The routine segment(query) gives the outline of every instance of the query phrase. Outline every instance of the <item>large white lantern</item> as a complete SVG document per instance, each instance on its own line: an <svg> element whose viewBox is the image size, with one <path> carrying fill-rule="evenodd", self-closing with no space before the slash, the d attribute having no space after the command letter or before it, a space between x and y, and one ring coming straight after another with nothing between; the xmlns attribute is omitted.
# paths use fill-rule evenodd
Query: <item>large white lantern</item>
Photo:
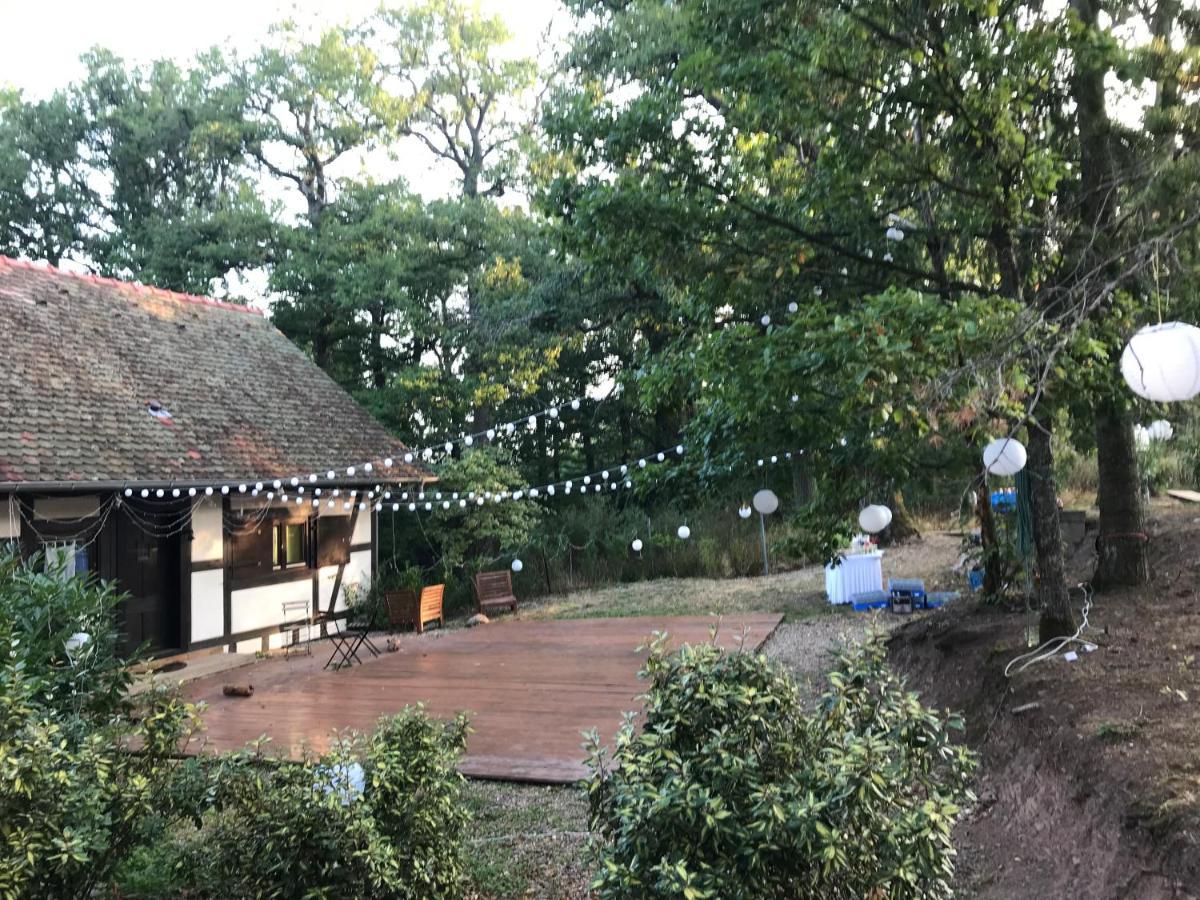
<svg viewBox="0 0 1200 900"><path fill-rule="evenodd" d="M1159 442L1165 442L1169 440L1173 437L1173 427L1169 421L1160 419L1152 422L1145 430L1150 441Z"/></svg>
<svg viewBox="0 0 1200 900"><path fill-rule="evenodd" d="M1188 400L1200 394L1200 329L1187 323L1170 322L1144 327L1134 334L1124 349L1121 359L1121 373L1134 394L1156 402L1172 402Z"/></svg>
<svg viewBox="0 0 1200 900"><path fill-rule="evenodd" d="M752 504L755 510L764 516L773 514L779 508L779 498L774 492L768 489L763 489L755 493L752 499Z"/></svg>
<svg viewBox="0 0 1200 900"><path fill-rule="evenodd" d="M892 520L892 511L884 505L871 504L859 512L858 522L863 531L870 534L876 534L884 530Z"/></svg>
<svg viewBox="0 0 1200 900"><path fill-rule="evenodd" d="M677 535L680 540L687 540L691 535L690 528L686 525L681 525L677 530Z"/></svg>
<svg viewBox="0 0 1200 900"><path fill-rule="evenodd" d="M523 562L519 558L512 560L511 566L513 573L520 573L523 569Z"/></svg>
<svg viewBox="0 0 1200 900"><path fill-rule="evenodd" d="M639 538L635 538L631 544L631 549L636 553L640 553L642 550L644 545L642 540Z"/></svg>
<svg viewBox="0 0 1200 900"><path fill-rule="evenodd" d="M1012 437L994 439L984 448L983 455L984 466L988 473L1001 476L1009 476L1014 475L1025 467L1027 459L1026 449L1020 442Z"/></svg>

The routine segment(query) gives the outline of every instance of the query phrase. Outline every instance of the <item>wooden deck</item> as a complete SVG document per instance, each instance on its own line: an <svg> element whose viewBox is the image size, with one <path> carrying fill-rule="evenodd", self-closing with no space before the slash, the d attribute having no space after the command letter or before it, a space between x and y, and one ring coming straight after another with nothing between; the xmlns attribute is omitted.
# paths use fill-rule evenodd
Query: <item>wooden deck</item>
<svg viewBox="0 0 1200 900"><path fill-rule="evenodd" d="M320 670L329 651L316 644L312 657L275 658L230 673L198 679L182 688L189 699L206 702L205 731L192 742L190 753L235 749L265 734L270 736L272 752L295 757L302 746L324 750L337 729L369 730L378 718L411 704L424 701L432 715L448 717L467 710L473 729L461 770L474 778L568 784L585 776L582 732L596 728L605 740L611 740L626 711L639 708L636 698L644 686L635 676L646 654L635 650L654 631L666 630L675 642L705 642L714 619L707 617L639 617L527 622L498 622L487 626L420 637L400 636L401 651L367 659L362 665L334 672ZM783 618L776 614L745 614L724 618L717 640L730 648L746 628L746 647L759 648ZM220 693L225 682L252 683L256 691L251 698L227 698Z"/></svg>

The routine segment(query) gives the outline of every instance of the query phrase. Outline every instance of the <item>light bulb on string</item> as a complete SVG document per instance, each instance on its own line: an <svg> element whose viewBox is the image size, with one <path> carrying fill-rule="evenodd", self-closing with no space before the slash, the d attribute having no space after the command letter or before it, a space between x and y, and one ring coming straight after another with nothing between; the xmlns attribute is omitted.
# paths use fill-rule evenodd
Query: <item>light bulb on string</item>
<svg viewBox="0 0 1200 900"><path fill-rule="evenodd" d="M635 538L631 544L631 549L636 553L640 553L642 550L644 545L642 540L639 538Z"/></svg>
<svg viewBox="0 0 1200 900"><path fill-rule="evenodd" d="M685 523L677 528L677 535L680 540L688 540L691 534L690 528Z"/></svg>

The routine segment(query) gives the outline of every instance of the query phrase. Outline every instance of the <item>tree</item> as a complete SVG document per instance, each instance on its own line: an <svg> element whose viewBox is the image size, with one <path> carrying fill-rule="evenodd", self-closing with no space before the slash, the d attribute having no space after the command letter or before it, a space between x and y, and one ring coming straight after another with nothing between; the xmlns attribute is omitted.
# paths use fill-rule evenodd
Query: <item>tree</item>
<svg viewBox="0 0 1200 900"><path fill-rule="evenodd" d="M87 128L86 116L74 99L60 93L43 102L28 102L16 91L0 91L0 252L11 255L24 255L56 265L81 247L95 218L96 195L89 183L81 152Z"/></svg>
<svg viewBox="0 0 1200 900"><path fill-rule="evenodd" d="M978 394L972 415L1009 431L1028 420L1044 635L1073 629L1059 543L1049 424L1065 401L1063 372L1094 352L1093 341L1076 337L1082 324L1105 316L1120 291L1136 285L1153 252L1192 230L1196 216L1138 217L1153 180L1190 161L1147 150L1133 154L1106 180L1082 162L1079 59L1130 84L1141 76L1110 32L1087 26L1074 11L1016 2L942 4L758 2L723 4L635 2L616 7L584 0L572 4L581 21L565 64L571 76L552 102L547 126L564 161L551 197L556 207L593 225L605 256L643 260L677 293L701 333L728 319L753 320L790 302L823 312L833 324L866 293L902 284L946 299L999 296L1025 309L1006 336L977 356L944 360L948 377L971 380L990 367L1027 369L1030 379L1011 373L1026 414L1014 415L1004 391ZM763 418L787 391L778 366L774 392L755 381L743 400ZM1125 212L1107 226L1087 216L1102 191ZM1098 267L1090 255L1103 243L1108 267Z"/></svg>

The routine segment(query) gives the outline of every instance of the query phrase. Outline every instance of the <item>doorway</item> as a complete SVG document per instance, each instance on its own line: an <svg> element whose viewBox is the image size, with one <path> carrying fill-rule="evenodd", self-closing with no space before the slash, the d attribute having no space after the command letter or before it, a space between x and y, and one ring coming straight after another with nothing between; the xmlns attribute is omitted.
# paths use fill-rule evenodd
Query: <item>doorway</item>
<svg viewBox="0 0 1200 900"><path fill-rule="evenodd" d="M120 622L123 651L129 653L143 646L152 656L182 649L182 569L181 548L184 537L179 525L187 510L172 504L133 504L127 501L118 513L115 540L115 574L119 589L126 595L120 606Z"/></svg>

